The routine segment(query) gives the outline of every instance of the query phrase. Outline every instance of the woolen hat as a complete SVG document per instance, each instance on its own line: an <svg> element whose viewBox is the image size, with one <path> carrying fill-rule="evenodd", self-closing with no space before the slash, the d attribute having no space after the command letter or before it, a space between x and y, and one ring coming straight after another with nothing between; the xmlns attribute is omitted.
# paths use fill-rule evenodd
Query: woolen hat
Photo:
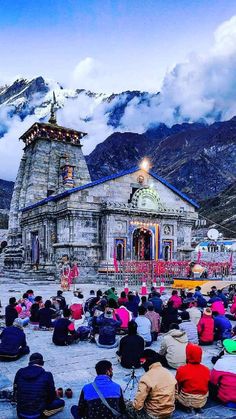
<svg viewBox="0 0 236 419"><path fill-rule="evenodd" d="M13 326L23 329L23 324L22 319L18 318L16 318L13 323Z"/></svg>
<svg viewBox="0 0 236 419"><path fill-rule="evenodd" d="M44 365L44 363L43 356L39 353L35 353L31 354L31 355L29 359L29 365L36 364L40 365Z"/></svg>
<svg viewBox="0 0 236 419"><path fill-rule="evenodd" d="M232 339L225 339L223 342L223 346L226 351L231 354L235 354L236 356L236 341Z"/></svg>

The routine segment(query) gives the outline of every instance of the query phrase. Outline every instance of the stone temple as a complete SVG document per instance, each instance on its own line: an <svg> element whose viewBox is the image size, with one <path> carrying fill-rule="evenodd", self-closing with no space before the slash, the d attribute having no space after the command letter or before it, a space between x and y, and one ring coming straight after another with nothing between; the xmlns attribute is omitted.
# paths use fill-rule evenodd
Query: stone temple
<svg viewBox="0 0 236 419"><path fill-rule="evenodd" d="M69 261L77 260L81 277L95 278L99 268L113 264L114 257L118 260L128 260L188 259L191 251L191 229L197 218L198 204L153 172L146 166L136 167L92 182L85 158L82 152L81 139L87 134L57 125L53 104L49 123L34 123L20 138L25 144L23 155L18 172L11 204L9 224L8 245L5 252L4 266L6 275L20 279L53 279L59 275L62 258L66 256Z"/></svg>

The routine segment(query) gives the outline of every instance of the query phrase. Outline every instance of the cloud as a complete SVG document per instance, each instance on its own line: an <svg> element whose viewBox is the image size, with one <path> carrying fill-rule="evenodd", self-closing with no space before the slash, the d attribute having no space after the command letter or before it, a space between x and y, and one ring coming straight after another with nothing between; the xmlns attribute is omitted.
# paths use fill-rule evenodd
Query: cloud
<svg viewBox="0 0 236 419"><path fill-rule="evenodd" d="M81 88L94 91L93 90L97 91L97 88L99 84L98 79L104 76L104 69L101 63L97 60L91 57L87 57L79 62L76 66L72 73L71 83L73 87L77 88Z"/></svg>

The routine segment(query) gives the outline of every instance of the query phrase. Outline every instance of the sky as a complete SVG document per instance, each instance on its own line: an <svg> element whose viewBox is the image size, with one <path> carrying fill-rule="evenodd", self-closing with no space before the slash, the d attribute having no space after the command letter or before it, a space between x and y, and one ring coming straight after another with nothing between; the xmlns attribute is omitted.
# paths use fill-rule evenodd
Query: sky
<svg viewBox="0 0 236 419"><path fill-rule="evenodd" d="M158 91L161 87L165 75L178 63L184 62L191 54L207 54L214 41L214 32L221 23L230 19L236 12L236 0L89 0L0 0L0 55L1 59L0 74L0 82L11 81L18 76L33 77L39 75L57 80L64 86L90 89L99 92L117 92L127 90L136 90Z"/></svg>

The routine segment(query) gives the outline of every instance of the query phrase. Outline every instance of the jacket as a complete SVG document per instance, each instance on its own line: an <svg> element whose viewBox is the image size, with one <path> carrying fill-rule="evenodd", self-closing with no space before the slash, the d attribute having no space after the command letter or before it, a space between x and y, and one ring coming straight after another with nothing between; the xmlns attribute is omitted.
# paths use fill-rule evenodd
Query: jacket
<svg viewBox="0 0 236 419"><path fill-rule="evenodd" d="M173 301L173 308L179 309L180 308L182 304L182 300L181 297L178 296L178 295L174 295L170 297L170 301Z"/></svg>
<svg viewBox="0 0 236 419"><path fill-rule="evenodd" d="M145 346L145 344L144 340L141 336L137 335L128 335L121 338L117 355L121 357L121 363L122 367L127 368L133 368L131 367L139 368L140 366L140 359L144 350Z"/></svg>
<svg viewBox="0 0 236 419"><path fill-rule="evenodd" d="M70 306L71 314L72 312L71 317L75 320L80 320L82 317L84 313L82 304L78 303L74 303Z"/></svg>
<svg viewBox="0 0 236 419"><path fill-rule="evenodd" d="M102 419L100 418L109 419L114 418L112 412L103 404L91 383L84 386L81 392L79 400L78 407L80 417L88 419ZM120 386L112 381L111 378L106 375L99 375L94 380L97 386L111 407L122 413L125 413L126 409L121 388Z"/></svg>
<svg viewBox="0 0 236 419"><path fill-rule="evenodd" d="M147 413L155 417L163 416L170 414L174 411L175 407L175 389L176 381L173 375L165 368L164 369L158 361L150 366L148 371L141 377L138 385L138 389L134 399L133 404L134 408L139 411L143 408L147 411Z"/></svg>
<svg viewBox="0 0 236 419"><path fill-rule="evenodd" d="M109 346L114 344L116 339L116 335L118 327L121 325L121 321L118 315L116 314L117 321L112 318L106 318L104 314L103 314L96 318L96 323L99 327L99 344Z"/></svg>
<svg viewBox="0 0 236 419"><path fill-rule="evenodd" d="M183 320L181 324L179 326L180 330L181 330L185 331L187 335L188 341L189 342L196 344L198 344L198 338L197 327L192 321L188 320Z"/></svg>
<svg viewBox="0 0 236 419"><path fill-rule="evenodd" d="M211 377L210 379L211 383L218 386L218 398L224 403L232 402L236 403L236 354L231 354L225 353L223 357L218 360L214 366L213 370L211 372Z"/></svg>
<svg viewBox="0 0 236 419"><path fill-rule="evenodd" d="M159 313L160 314L162 310L163 306L163 302L161 298L157 296L153 295L155 296L153 296L148 300L153 304L155 312Z"/></svg>
<svg viewBox="0 0 236 419"><path fill-rule="evenodd" d="M31 415L43 412L49 403L50 404L56 397L54 381L51 372L46 372L42 367L34 365L30 365L26 367L19 369L15 376L14 385L14 393L16 397L17 403L17 413L24 413L28 415Z"/></svg>
<svg viewBox="0 0 236 419"><path fill-rule="evenodd" d="M230 308L230 313L234 315L234 316L236 320L236 296L234 296L233 301L233 303L231 307Z"/></svg>
<svg viewBox="0 0 236 419"><path fill-rule="evenodd" d="M30 322L34 323L38 323L39 321L39 311L40 307L38 303L33 303L30 309L31 316L30 317Z"/></svg>
<svg viewBox="0 0 236 419"><path fill-rule="evenodd" d="M54 344L59 345L63 345L67 344L68 338L69 333L73 333L74 331L74 325L69 319L65 318L60 318L54 322L54 330L52 339Z"/></svg>
<svg viewBox="0 0 236 419"><path fill-rule="evenodd" d="M18 316L18 313L14 305L9 304L5 309L5 322L7 327L12 325L14 321Z"/></svg>
<svg viewBox="0 0 236 419"><path fill-rule="evenodd" d="M155 332L159 333L160 329L160 316L157 312L153 311L149 311L145 314L145 318L146 317L150 320L151 324L151 332Z"/></svg>
<svg viewBox="0 0 236 419"><path fill-rule="evenodd" d="M180 393L181 389L184 393L191 394L197 394L206 395L208 392L208 388L210 377L210 369L200 363L202 358L202 349L198 345L188 344L186 348L186 360L187 364L178 368L176 374L176 378L178 385L178 390Z"/></svg>
<svg viewBox="0 0 236 419"><path fill-rule="evenodd" d="M174 329L165 334L163 338L159 352L161 355L165 355L166 359L171 368L177 369L180 366L184 365L186 362L186 348L188 341L186 333L183 331Z"/></svg>
<svg viewBox="0 0 236 419"><path fill-rule="evenodd" d="M121 306L117 309L115 309L114 313L119 315L121 322L122 322L120 327L126 329L128 328L128 323L131 319L132 321L132 314L126 307L122 306Z"/></svg>
<svg viewBox="0 0 236 419"><path fill-rule="evenodd" d="M199 340L204 343L212 343L214 339L214 321L212 317L204 314L203 315L198 324L197 327L198 332L199 336Z"/></svg>
<svg viewBox="0 0 236 419"><path fill-rule="evenodd" d="M135 320L135 321L137 325L137 331L138 335L142 337L145 341L146 342L150 342L152 341L151 330L151 322L148 318L143 315L139 315Z"/></svg>
<svg viewBox="0 0 236 419"><path fill-rule="evenodd" d="M214 318L214 326L218 333L217 332L217 337L220 339L224 339L231 338L231 333L232 325L229 319L227 318L223 315L219 315Z"/></svg>
<svg viewBox="0 0 236 419"><path fill-rule="evenodd" d="M189 313L190 319L196 326L197 326L201 318L201 311L196 307L192 307L185 310Z"/></svg>
<svg viewBox="0 0 236 419"><path fill-rule="evenodd" d="M211 306L212 312L216 312L220 314L220 315L224 315L225 314L225 310L224 305L222 301L222 300L218 301L213 302Z"/></svg>
<svg viewBox="0 0 236 419"><path fill-rule="evenodd" d="M0 354L13 355L17 355L19 351L19 348L23 348L26 347L26 339L25 334L23 330L19 328L14 326L10 326L10 327L5 328L2 333L0 339L1 339L0 350Z"/></svg>
<svg viewBox="0 0 236 419"><path fill-rule="evenodd" d="M162 317L161 330L163 330L163 332L167 332L171 323L178 323L178 310L172 307L165 307L162 312L161 315Z"/></svg>
<svg viewBox="0 0 236 419"><path fill-rule="evenodd" d="M51 308L43 308L38 311L39 316L39 327L45 327L49 328L52 327L52 318L55 314L55 310L54 310Z"/></svg>

